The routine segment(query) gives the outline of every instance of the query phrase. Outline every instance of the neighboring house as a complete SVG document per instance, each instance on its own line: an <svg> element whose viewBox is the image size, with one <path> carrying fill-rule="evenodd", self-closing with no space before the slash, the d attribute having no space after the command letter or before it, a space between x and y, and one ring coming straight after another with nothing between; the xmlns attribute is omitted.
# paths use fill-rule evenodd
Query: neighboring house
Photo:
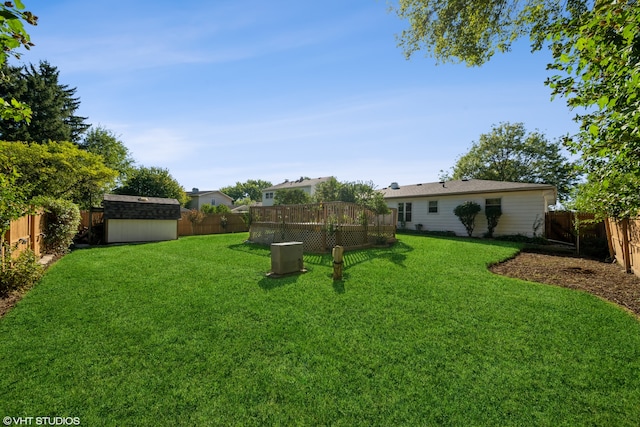
<svg viewBox="0 0 640 427"><path fill-rule="evenodd" d="M102 203L105 228L105 243L138 242L144 242L170 240L178 239L178 222L181 218L181 208L179 202L175 199L148 197L105 194Z"/></svg>
<svg viewBox="0 0 640 427"><path fill-rule="evenodd" d="M193 188L191 192L187 192L187 196L191 198L187 205L188 208L200 210L202 206L207 204L212 206L225 205L233 209L233 199L229 196L217 190L209 191L201 191L197 188Z"/></svg>
<svg viewBox="0 0 640 427"><path fill-rule="evenodd" d="M256 202L249 205L243 205L237 206L232 209L231 210L232 213L248 213L250 209L250 207L258 207L262 206L262 202Z"/></svg>
<svg viewBox="0 0 640 427"><path fill-rule="evenodd" d="M484 213L487 205L501 206L502 214L494 231L494 236L519 234L530 236L543 235L545 215L551 205L556 203L557 189L552 185L494 181L470 179L402 186L395 183L381 191L389 207L398 209L398 226L413 229L419 228L430 231L453 231L457 235L467 236L466 230L454 212L455 207L467 201L474 201L482 207L475 220L474 236L483 236L487 231L487 221Z"/></svg>
<svg viewBox="0 0 640 427"><path fill-rule="evenodd" d="M298 189L303 191L312 196L314 195L316 186L321 183L328 181L332 177L320 177L322 178L309 179L301 178L295 181L287 181L262 190L262 206L273 206L274 202L275 194L278 190L293 189Z"/></svg>

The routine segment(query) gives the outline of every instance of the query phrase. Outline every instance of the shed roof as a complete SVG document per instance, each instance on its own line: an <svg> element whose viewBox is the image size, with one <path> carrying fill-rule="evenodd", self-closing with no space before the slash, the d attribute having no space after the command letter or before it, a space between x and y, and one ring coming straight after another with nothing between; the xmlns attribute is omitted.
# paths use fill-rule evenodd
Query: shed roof
<svg viewBox="0 0 640 427"><path fill-rule="evenodd" d="M481 193L511 192L518 191L543 190L549 190L556 191L555 186L548 184L526 183L472 179L471 179L469 180L457 180L441 182L423 183L401 186L397 186L397 188L388 187L381 190L385 199L395 198L424 197Z"/></svg>
<svg viewBox="0 0 640 427"><path fill-rule="evenodd" d="M181 209L180 204L177 199L165 198L121 195L105 194L102 203L104 210L104 219L181 219Z"/></svg>

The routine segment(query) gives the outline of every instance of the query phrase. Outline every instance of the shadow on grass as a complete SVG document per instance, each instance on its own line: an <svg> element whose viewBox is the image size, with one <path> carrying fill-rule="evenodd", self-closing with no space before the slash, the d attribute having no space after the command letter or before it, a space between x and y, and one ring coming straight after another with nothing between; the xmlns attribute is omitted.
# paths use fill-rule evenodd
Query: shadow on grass
<svg viewBox="0 0 640 427"><path fill-rule="evenodd" d="M398 265L402 266L407 257L406 253L410 252L414 249L405 243L401 242L396 242L393 246L380 248L377 247L344 252L343 258L345 270L352 266L376 259L386 259ZM331 254L304 253L304 259L305 265L310 264L329 267L333 266L333 258Z"/></svg>
<svg viewBox="0 0 640 427"><path fill-rule="evenodd" d="M249 241L245 241L245 242L238 244L229 245L228 247L230 250L239 251L254 255L261 256L270 256L270 247L254 243Z"/></svg>
<svg viewBox="0 0 640 427"><path fill-rule="evenodd" d="M397 265L404 267L404 263L407 257L407 253L413 251L413 247L399 241L389 247L377 247L344 252L343 256L344 264L344 270L342 280L333 280L333 287L336 293L345 293L345 281L349 278L348 269L356 265L376 259L385 259ZM228 246L229 250L240 251L262 257L270 257L270 247L246 241L241 244L236 244ZM292 284L296 282L299 274L282 277L265 277L257 283L262 289L271 290ZM314 269L307 267L311 265L332 268L333 264L333 259L332 254L304 253L304 264L311 273ZM327 275L331 279L332 275Z"/></svg>
<svg viewBox="0 0 640 427"><path fill-rule="evenodd" d="M280 277L273 277L267 276L260 280L258 284L261 288L267 291L282 287L296 283L300 275L306 273L296 273Z"/></svg>

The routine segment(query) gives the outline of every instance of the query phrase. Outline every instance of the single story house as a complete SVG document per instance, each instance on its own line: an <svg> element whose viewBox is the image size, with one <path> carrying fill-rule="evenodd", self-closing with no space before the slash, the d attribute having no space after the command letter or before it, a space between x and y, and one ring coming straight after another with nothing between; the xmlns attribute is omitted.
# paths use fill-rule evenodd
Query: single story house
<svg viewBox="0 0 640 427"><path fill-rule="evenodd" d="M389 207L398 209L398 226L402 227L432 231L451 231L458 235L467 236L466 229L454 212L455 207L467 201L477 202L482 208L475 220L474 236L483 236L488 230L486 217L484 213L487 206L500 206L502 214L494 231L494 236L522 234L530 237L544 235L545 215L551 206L556 204L557 190L554 185L510 182L472 179L464 179L442 182L416 184L403 186L393 183L388 187L380 190Z"/></svg>
<svg viewBox="0 0 640 427"><path fill-rule="evenodd" d="M191 192L187 192L187 196L191 198L187 205L188 209L195 209L199 210L202 206L207 204L212 206L225 205L233 209L233 199L229 196L217 190L205 191L201 191L197 188L193 188Z"/></svg>
<svg viewBox="0 0 640 427"><path fill-rule="evenodd" d="M145 242L169 240L174 240L178 238L178 222L181 218L181 208L179 203L176 199L148 197L105 194L102 203L105 228L105 243L138 242Z"/></svg>
<svg viewBox="0 0 640 427"><path fill-rule="evenodd" d="M333 177L322 177L313 179L300 177L302 178L295 181L291 181L287 180L282 183L266 188L262 190L262 206L273 206L274 202L275 194L278 190L297 189L304 191L311 196L315 193L315 189L318 184L325 182Z"/></svg>

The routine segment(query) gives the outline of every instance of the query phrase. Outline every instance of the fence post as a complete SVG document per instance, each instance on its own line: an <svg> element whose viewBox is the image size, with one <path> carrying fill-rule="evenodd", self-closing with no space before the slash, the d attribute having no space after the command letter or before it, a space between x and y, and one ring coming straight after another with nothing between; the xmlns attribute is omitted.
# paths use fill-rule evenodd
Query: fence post
<svg viewBox="0 0 640 427"><path fill-rule="evenodd" d="M624 265L626 273L632 273L631 266L629 236L629 219L625 217L622 221L622 237L623 239L622 246L624 262Z"/></svg>
<svg viewBox="0 0 640 427"><path fill-rule="evenodd" d="M610 221L612 219L608 218L605 218L604 222L607 241L610 258L613 259L615 258L615 250L613 244L613 238Z"/></svg>
<svg viewBox="0 0 640 427"><path fill-rule="evenodd" d="M333 280L338 280L342 279L343 265L343 246L335 246L332 251L333 261Z"/></svg>

